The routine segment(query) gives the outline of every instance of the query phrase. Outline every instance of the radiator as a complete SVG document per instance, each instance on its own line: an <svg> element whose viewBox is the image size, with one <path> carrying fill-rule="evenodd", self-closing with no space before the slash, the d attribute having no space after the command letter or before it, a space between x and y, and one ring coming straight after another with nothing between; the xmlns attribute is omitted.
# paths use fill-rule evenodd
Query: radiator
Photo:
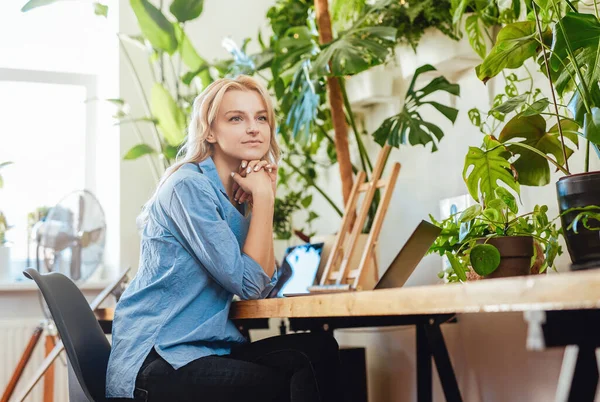
<svg viewBox="0 0 600 402"><path fill-rule="evenodd" d="M39 320L0 320L0 391L0 398L4 391L35 329L40 322ZM11 402L15 400L32 377L34 373L41 364L44 358L45 332L40 338L12 397ZM54 402L68 402L68 387L67 378L66 355L64 350L54 364L55 376L54 391ZM43 377L38 383L25 401L30 402L43 402Z"/></svg>

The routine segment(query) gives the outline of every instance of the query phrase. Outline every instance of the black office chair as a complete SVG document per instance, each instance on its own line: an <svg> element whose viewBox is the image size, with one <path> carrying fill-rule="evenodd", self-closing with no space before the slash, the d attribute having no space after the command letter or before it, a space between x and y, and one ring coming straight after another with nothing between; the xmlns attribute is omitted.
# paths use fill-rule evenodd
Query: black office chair
<svg viewBox="0 0 600 402"><path fill-rule="evenodd" d="M25 276L35 281L41 292L48 306L61 339L64 345L69 363L69 394L71 402L94 402L115 401L115 399L105 399L105 393L106 373L111 347L86 299L76 285L68 278L62 274L58 273L41 274L34 269L30 268L23 272Z"/></svg>

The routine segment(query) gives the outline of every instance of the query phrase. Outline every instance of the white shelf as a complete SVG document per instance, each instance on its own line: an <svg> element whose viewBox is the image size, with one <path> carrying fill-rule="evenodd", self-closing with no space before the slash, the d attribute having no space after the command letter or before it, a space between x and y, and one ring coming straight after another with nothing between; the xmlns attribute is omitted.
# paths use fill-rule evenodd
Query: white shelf
<svg viewBox="0 0 600 402"><path fill-rule="evenodd" d="M26 281L12 282L0 282L0 293L7 292L31 292L39 290L37 286L31 279ZM108 286L112 281L101 281L88 282L83 284L78 287L83 291L89 290L90 291L101 290Z"/></svg>

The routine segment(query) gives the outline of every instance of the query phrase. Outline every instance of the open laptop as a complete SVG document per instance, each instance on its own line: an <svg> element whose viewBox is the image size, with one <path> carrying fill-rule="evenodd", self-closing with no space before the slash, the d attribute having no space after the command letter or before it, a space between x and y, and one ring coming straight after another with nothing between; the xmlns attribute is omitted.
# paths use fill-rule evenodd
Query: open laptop
<svg viewBox="0 0 600 402"><path fill-rule="evenodd" d="M280 267L278 269L279 278L276 285L269 294L267 298L283 297L287 294L308 294L308 288L314 284L317 273L321 260L324 243L315 243L313 244L304 244L287 248Z"/></svg>
<svg viewBox="0 0 600 402"><path fill-rule="evenodd" d="M403 286L440 233L440 228L426 221L421 221L376 285L374 289L398 288ZM294 276L278 290L277 294L269 297L292 297L313 294L340 293L336 290L322 290L312 293L307 288L314 283L320 259L323 242L316 245L303 245L289 248L283 261L282 268L287 264L293 269L300 272L294 282ZM318 260L311 255L310 250L315 246L320 247ZM288 260L289 255L293 256Z"/></svg>

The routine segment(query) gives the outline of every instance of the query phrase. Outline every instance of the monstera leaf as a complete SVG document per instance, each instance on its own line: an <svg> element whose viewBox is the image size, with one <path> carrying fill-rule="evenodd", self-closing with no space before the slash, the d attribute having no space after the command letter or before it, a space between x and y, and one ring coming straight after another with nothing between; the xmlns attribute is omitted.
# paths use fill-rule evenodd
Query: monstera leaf
<svg viewBox="0 0 600 402"><path fill-rule="evenodd" d="M514 69L522 66L524 61L537 54L538 44L535 22L531 21L522 21L507 25L501 29L498 35L496 43L489 54L480 65L476 67L477 77L485 83L506 68Z"/></svg>
<svg viewBox="0 0 600 402"><path fill-rule="evenodd" d="M463 176L470 194L474 199L480 202L486 203L497 197L495 190L503 183L518 194L520 193L520 188L515 175L514 168L508 160L510 154L505 147L492 136L485 136L484 141L485 149L470 147L466 158L463 172Z"/></svg>
<svg viewBox="0 0 600 402"><path fill-rule="evenodd" d="M437 125L423 120L419 111L422 105L428 104L439 111L454 124L458 113L457 109L433 101L423 100L429 95L435 92L441 91L460 96L460 89L458 85L448 82L446 78L442 76L436 78L420 89L414 89L418 76L424 72L436 70L432 65L424 65L417 69L409 86L405 99L405 105L400 113L384 120L382 124L373 134L374 140L383 147L387 143L394 147L398 147L402 144L409 144L414 145L419 144L426 145L431 142L433 151L437 151L437 145L443 136L443 132Z"/></svg>
<svg viewBox="0 0 600 402"><path fill-rule="evenodd" d="M383 63L391 52L395 44L397 28L384 26L371 26L350 29L337 39L325 46L315 61L313 66L316 72L322 72L327 71L327 66L331 64L331 73L335 76L341 76L355 74L363 71L369 68Z"/></svg>
<svg viewBox="0 0 600 402"><path fill-rule="evenodd" d="M520 145L524 144L539 151L543 154L553 156L557 163L563 167L565 161L558 127L554 126L551 130L546 131L546 121L540 114L532 116L516 116L506 124L499 137L499 141L506 144L511 153L520 157L512 163L518 174L518 180L520 184L531 186L544 186L550 182L550 171L549 162L546 158L532 150ZM561 124L564 136L576 144L578 143L577 124L572 121L562 119ZM566 157L570 157L574 151L566 146Z"/></svg>

